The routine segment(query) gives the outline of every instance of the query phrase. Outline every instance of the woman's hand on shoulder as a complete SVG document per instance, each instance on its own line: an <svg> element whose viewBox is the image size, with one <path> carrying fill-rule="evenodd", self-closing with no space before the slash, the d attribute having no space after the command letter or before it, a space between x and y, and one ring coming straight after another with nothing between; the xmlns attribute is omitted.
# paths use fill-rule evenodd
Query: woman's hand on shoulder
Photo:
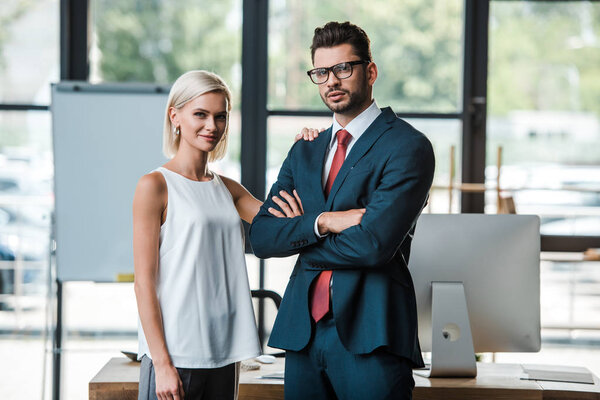
<svg viewBox="0 0 600 400"><path fill-rule="evenodd" d="M312 141L320 135L318 134L326 129L324 128L319 129L304 127L295 137L295 142L296 142L301 139L305 140L306 141Z"/></svg>

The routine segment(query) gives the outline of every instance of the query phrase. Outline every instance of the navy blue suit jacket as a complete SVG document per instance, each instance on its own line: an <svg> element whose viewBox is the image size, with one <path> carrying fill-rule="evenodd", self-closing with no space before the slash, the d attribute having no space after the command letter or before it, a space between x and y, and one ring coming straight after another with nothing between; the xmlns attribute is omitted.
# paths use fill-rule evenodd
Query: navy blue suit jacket
<svg viewBox="0 0 600 400"><path fill-rule="evenodd" d="M331 128L323 132L313 141L298 141L291 149L281 168L278 178L250 228L250 238L255 254L262 258L299 255L284 295L269 341L269 346L296 351L303 349L311 338L311 317L309 311L309 287L321 270L333 269L332 307L340 339L345 347L354 354L365 354L381 347L390 352L408 358L416 366L423 366L417 331L416 303L413 284L408 268L411 241L417 219L426 203L434 172L434 154L429 140L412 126L397 117L391 108L386 108L355 143L338 173L328 198L322 190L322 173L327 147L331 137ZM313 233L316 216L325 211L342 211L355 208L366 208L361 224L320 239ZM293 218L276 218L267 211L268 207L278 207L270 198L283 189L291 193L295 188L303 203L304 215Z"/></svg>

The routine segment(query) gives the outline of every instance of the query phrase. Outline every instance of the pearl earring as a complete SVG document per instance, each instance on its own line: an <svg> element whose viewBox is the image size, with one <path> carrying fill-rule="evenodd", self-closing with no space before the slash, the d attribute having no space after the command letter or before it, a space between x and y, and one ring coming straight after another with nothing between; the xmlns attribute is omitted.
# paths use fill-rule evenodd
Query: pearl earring
<svg viewBox="0 0 600 400"><path fill-rule="evenodd" d="M180 133L180 129L178 126L176 129L175 127L173 131L175 135L179 135Z"/></svg>

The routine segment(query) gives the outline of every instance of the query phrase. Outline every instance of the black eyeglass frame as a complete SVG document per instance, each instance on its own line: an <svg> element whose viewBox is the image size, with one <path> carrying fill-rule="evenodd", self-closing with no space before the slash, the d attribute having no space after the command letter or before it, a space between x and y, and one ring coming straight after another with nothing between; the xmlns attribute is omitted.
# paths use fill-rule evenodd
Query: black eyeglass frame
<svg viewBox="0 0 600 400"><path fill-rule="evenodd" d="M315 68L308 71L307 70L307 74L313 83L318 85L323 84L329 80L330 73L333 73L337 79L346 79L351 77L354 69L353 66L358 65L364 64L368 64L372 61L364 60L357 60L355 61L350 61L339 63L329 67L325 67ZM334 72L334 68L343 64L349 64L351 69L350 74L346 77L340 77ZM314 81L312 75L310 74L317 70L327 70L327 78L322 82L318 83Z"/></svg>

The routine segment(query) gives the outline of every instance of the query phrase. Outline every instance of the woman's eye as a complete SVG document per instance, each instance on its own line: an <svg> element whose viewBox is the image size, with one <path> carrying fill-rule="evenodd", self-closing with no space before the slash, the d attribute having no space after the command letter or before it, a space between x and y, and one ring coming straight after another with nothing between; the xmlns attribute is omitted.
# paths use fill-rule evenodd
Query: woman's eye
<svg viewBox="0 0 600 400"><path fill-rule="evenodd" d="M194 115L198 117L202 118L206 116L206 114L202 112L196 112Z"/></svg>
<svg viewBox="0 0 600 400"><path fill-rule="evenodd" d="M227 116L225 115L218 115L216 118L220 120L226 120L227 118Z"/></svg>

